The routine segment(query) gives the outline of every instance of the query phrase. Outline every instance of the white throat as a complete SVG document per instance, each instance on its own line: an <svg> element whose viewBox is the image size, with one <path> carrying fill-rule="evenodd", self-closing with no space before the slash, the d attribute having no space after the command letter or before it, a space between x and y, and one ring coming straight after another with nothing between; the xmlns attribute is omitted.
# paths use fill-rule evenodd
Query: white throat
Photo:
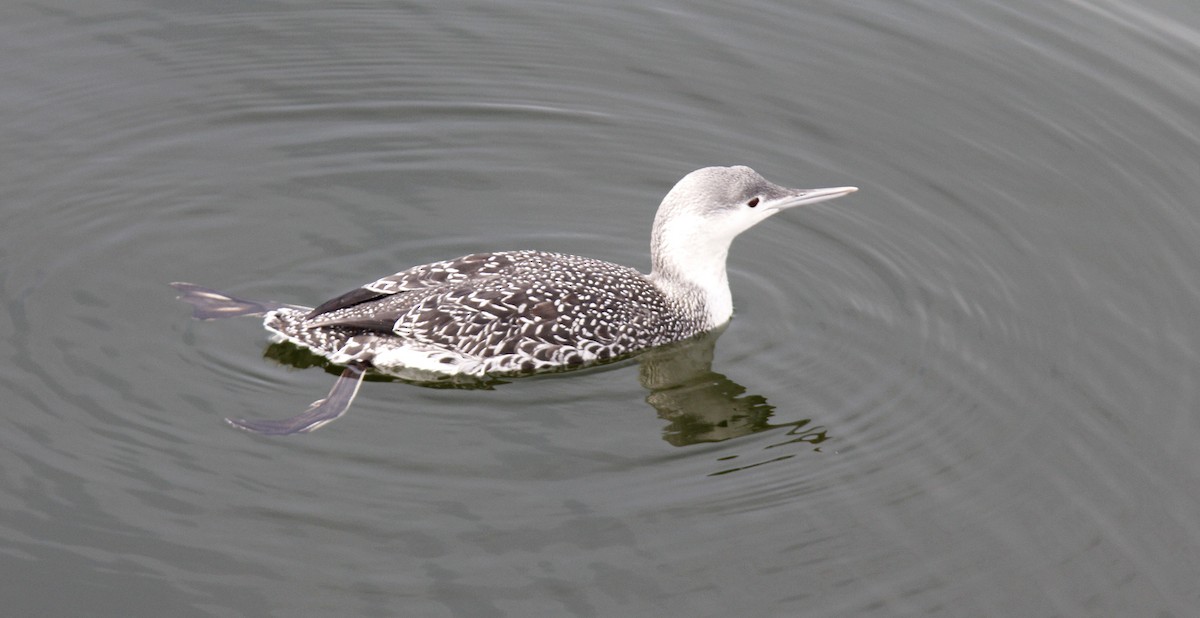
<svg viewBox="0 0 1200 618"><path fill-rule="evenodd" d="M732 317L733 307L726 269L727 256L735 231L714 234L712 228L700 217L676 213L671 219L656 222L652 242L652 268L650 279L671 298L693 311L704 315L706 329L722 325Z"/></svg>

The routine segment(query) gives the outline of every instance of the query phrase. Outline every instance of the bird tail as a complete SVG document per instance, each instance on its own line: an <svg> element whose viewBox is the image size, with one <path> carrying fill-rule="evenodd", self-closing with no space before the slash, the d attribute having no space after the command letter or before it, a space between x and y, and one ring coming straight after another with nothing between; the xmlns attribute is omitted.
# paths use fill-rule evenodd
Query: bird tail
<svg viewBox="0 0 1200 618"><path fill-rule="evenodd" d="M180 292L179 299L193 306L193 317L202 320L247 316L261 316L270 311L282 308L306 309L298 306L272 302L263 302L240 299L208 288L185 282L172 282L170 285Z"/></svg>

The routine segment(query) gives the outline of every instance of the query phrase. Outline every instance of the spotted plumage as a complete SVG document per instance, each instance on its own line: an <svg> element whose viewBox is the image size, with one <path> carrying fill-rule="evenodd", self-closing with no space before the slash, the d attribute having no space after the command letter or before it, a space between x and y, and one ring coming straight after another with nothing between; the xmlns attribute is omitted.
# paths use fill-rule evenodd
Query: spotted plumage
<svg viewBox="0 0 1200 618"><path fill-rule="evenodd" d="M325 356L338 365L361 361L380 371L416 380L454 374L476 377L521 374L591 364L698 334L704 330L702 320L668 296L646 276L631 268L585 257L537 251L515 251L467 255L458 259L424 265L383 278L310 311L281 308L265 315L265 326L280 337Z"/></svg>
<svg viewBox="0 0 1200 618"><path fill-rule="evenodd" d="M748 167L704 168L683 177L661 202L652 231L652 271L647 275L625 266L585 257L529 250L474 254L415 267L376 280L310 309L295 305L246 301L188 283L173 283L200 319L260 314L268 331L347 368L329 394L298 416L280 421L229 420L234 426L259 433L282 434L310 431L344 415L368 370L415 380L435 380L458 376L480 378L573 368L625 356L704 333L730 320L733 308L724 264L733 237L780 210L830 199L855 191L854 187L808 190L789 189L768 182Z"/></svg>

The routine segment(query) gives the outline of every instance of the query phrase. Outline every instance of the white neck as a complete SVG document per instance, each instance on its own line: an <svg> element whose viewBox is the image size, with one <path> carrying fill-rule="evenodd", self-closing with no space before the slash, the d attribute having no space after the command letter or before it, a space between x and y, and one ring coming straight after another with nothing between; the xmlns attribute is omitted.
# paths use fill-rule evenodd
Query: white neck
<svg viewBox="0 0 1200 618"><path fill-rule="evenodd" d="M726 261L733 234L726 238L722 235L714 237L701 219L676 216L668 221L657 221L652 238L652 268L650 279L670 297L688 310L703 314L704 329L714 328L728 321L732 316L733 306L726 270Z"/></svg>

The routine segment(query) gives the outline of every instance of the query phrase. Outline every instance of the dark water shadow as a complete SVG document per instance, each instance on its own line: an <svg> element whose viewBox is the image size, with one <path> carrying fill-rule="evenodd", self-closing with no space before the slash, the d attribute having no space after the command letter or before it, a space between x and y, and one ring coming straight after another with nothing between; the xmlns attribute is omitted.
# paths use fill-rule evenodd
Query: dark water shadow
<svg viewBox="0 0 1200 618"><path fill-rule="evenodd" d="M829 438L826 428L806 419L782 423L771 423L776 408L760 395L747 393L747 388L712 369L715 347L724 329L719 329L692 339L660 347L644 353L580 369L555 370L549 373L560 373L613 369L635 361L639 366L639 381L649 392L645 400L666 424L661 432L663 440L676 447L719 442L772 430L787 429L785 440L765 447L804 446L819 451L819 445ZM342 367L289 342L269 344L263 356L284 365L300 369L318 367L333 375L342 373ZM379 382L401 382L427 388L489 390L529 375L482 379L474 378L449 378L432 381L415 381L371 372L366 375L365 380Z"/></svg>

